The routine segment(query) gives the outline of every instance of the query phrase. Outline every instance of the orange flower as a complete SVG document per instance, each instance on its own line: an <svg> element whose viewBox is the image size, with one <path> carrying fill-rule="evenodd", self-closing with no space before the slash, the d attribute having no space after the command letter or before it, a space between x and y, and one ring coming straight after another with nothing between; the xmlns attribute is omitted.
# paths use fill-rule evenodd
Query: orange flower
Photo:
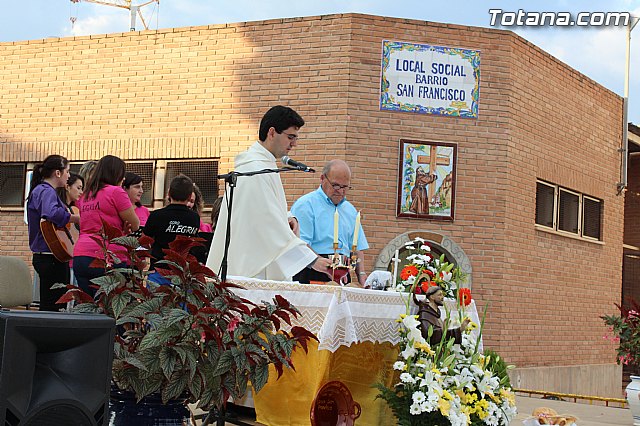
<svg viewBox="0 0 640 426"><path fill-rule="evenodd" d="M421 288L424 293L426 293L430 286L431 287L438 286L438 284L436 282L432 281L423 281L421 285Z"/></svg>
<svg viewBox="0 0 640 426"><path fill-rule="evenodd" d="M406 265L401 272L400 276L402 280L406 280L411 276L417 276L418 272L417 268L413 265Z"/></svg>
<svg viewBox="0 0 640 426"><path fill-rule="evenodd" d="M471 302L472 298L471 297L471 293L469 288L459 288L458 291L458 298L460 305L464 306L468 306Z"/></svg>

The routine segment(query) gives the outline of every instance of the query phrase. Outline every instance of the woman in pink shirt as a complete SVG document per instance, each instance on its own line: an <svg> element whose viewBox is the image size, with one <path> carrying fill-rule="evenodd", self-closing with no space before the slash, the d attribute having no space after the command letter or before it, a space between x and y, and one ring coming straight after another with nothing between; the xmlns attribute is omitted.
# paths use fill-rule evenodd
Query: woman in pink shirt
<svg viewBox="0 0 640 426"><path fill-rule="evenodd" d="M73 269L80 288L89 294L95 294L95 289L90 287L90 280L104 275L106 269L89 266L96 259L105 260L105 255L100 244L93 238L101 233L103 220L126 234L139 228L139 220L127 193L121 186L125 175L125 162L116 156L108 155L99 160L91 176L86 183L84 193L78 202L81 220L80 235L74 249ZM127 260L126 248L110 243L107 247L116 257L110 260L115 264L124 264Z"/></svg>
<svg viewBox="0 0 640 426"><path fill-rule="evenodd" d="M131 172L127 172L122 185L128 195L130 200L135 207L134 210L140 221L141 228L145 225L150 213L147 207L143 206L140 201L144 192L143 187L143 180L141 176Z"/></svg>

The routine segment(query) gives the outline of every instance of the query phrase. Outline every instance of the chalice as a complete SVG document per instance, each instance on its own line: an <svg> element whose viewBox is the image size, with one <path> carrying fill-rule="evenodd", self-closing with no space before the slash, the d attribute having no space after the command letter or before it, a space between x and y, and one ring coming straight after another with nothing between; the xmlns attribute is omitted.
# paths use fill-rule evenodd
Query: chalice
<svg viewBox="0 0 640 426"><path fill-rule="evenodd" d="M357 262L357 254L355 254L355 248L352 252L350 256L343 255L338 252L338 243L333 243L334 253L328 257L331 261L332 277L331 285L346 285L345 278L352 270L355 270L355 266Z"/></svg>

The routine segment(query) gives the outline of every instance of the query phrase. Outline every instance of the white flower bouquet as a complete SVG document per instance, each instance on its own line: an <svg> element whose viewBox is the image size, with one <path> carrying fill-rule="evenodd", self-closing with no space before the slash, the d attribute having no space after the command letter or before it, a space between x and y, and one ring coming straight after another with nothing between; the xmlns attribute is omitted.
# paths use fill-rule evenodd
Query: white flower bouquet
<svg viewBox="0 0 640 426"><path fill-rule="evenodd" d="M434 257L429 254L430 250L423 240L414 240L408 248L419 253L412 253L407 259L412 262L404 268L401 276L402 282L395 286L396 290L410 293L407 297L407 312L399 318L401 339L398 360L393 366L399 373L399 380L392 389L380 384L376 385L380 392L378 397L385 399L397 418L399 425L475 426L479 425L506 426L516 416L515 398L510 386L504 362L495 354L485 356L478 351L478 342L469 332L472 327L468 327L462 334L462 344L457 344L444 333L441 341L434 344L428 344L433 332L431 328L424 333L416 315L411 314L411 299L414 293L425 292L428 287L438 285L449 295L454 295L460 305L458 311L463 313L465 305L471 302L470 290L459 287L462 277L457 267L444 261L444 256ZM447 314L445 328L449 321Z"/></svg>

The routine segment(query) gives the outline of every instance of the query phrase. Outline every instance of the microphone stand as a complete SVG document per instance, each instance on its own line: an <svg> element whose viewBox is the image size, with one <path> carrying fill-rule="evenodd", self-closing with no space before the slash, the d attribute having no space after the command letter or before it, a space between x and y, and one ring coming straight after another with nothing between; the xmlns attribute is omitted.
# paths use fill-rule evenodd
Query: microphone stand
<svg viewBox="0 0 640 426"><path fill-rule="evenodd" d="M233 171L225 174L216 175L216 179L223 179L230 188L227 205L227 219L225 235L224 251L219 273L219 277L222 282L226 281L228 266L228 252L231 236L231 221L234 191L237 184L238 177L249 176L272 173L278 173L290 171L302 171L301 169L292 167L282 167L284 168L266 169L248 172L237 172ZM205 416L202 426L213 424L211 422L215 420L217 426L223 426L225 422L237 425L251 426L252 423L245 423L238 419L231 419L226 417L226 410L223 406L222 410L213 409Z"/></svg>

